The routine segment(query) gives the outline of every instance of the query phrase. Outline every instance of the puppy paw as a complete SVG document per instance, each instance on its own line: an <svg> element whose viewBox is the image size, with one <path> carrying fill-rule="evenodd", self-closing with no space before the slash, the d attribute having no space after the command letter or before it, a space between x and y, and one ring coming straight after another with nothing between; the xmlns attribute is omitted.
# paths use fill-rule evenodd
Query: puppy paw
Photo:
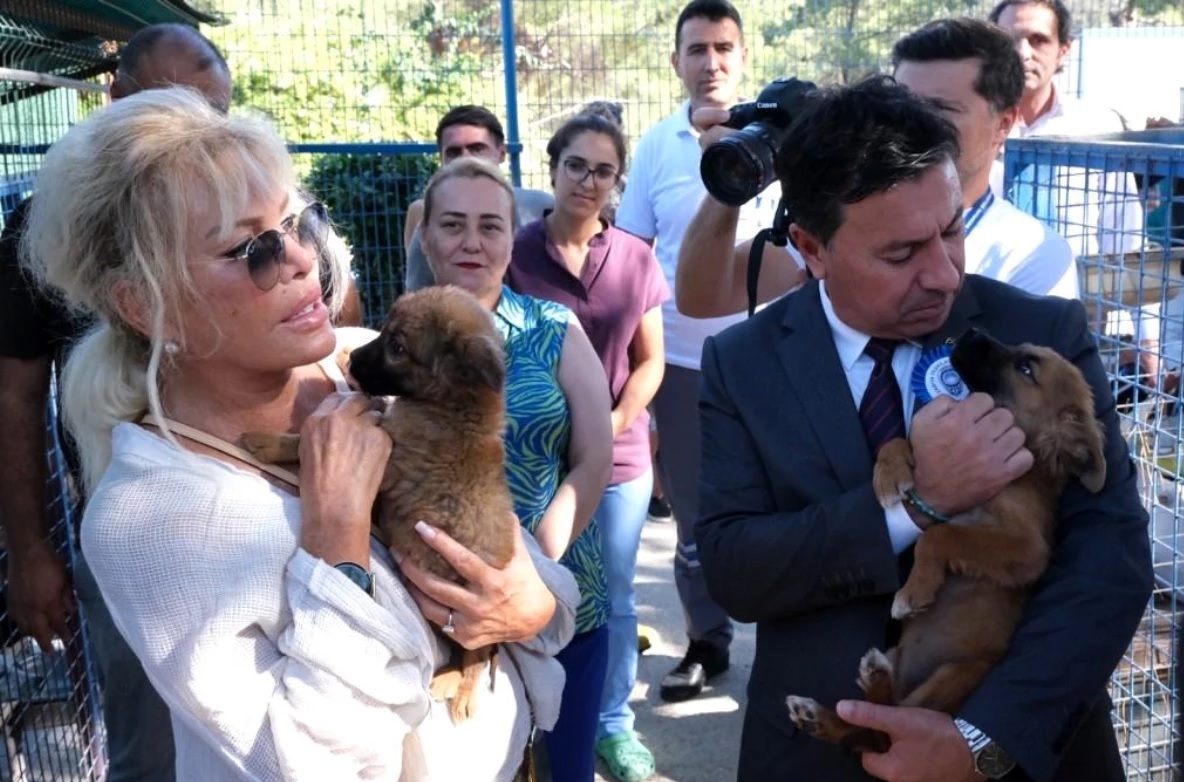
<svg viewBox="0 0 1184 782"><path fill-rule="evenodd" d="M886 509L901 503L901 494L914 486L913 465L911 446L905 438L896 438L884 444L879 451L873 474L873 488L878 501Z"/></svg>
<svg viewBox="0 0 1184 782"><path fill-rule="evenodd" d="M476 689L469 689L462 686L454 697L449 701L449 712L455 725L474 717L477 695Z"/></svg>
<svg viewBox="0 0 1184 782"><path fill-rule="evenodd" d="M243 434L239 441L240 446L261 462L268 464L288 463L298 461L299 435L262 431L251 431Z"/></svg>
<svg viewBox="0 0 1184 782"><path fill-rule="evenodd" d="M349 373L349 364L353 348L348 346L340 349L337 354L336 359L336 364L338 368L347 381L351 380ZM353 383L349 384L353 389Z"/></svg>
<svg viewBox="0 0 1184 782"><path fill-rule="evenodd" d="M434 675L429 686L429 691L434 701L440 702L455 699L457 693L463 678L460 670L456 668L443 668Z"/></svg>
<svg viewBox="0 0 1184 782"><path fill-rule="evenodd" d="M892 618L899 621L921 613L931 607L934 602L932 598L926 599L915 594L906 587L898 591L895 596L891 611Z"/></svg>
<svg viewBox="0 0 1184 782"><path fill-rule="evenodd" d="M787 697L786 702L791 720L798 729L812 736L816 736L821 733L823 728L822 719L822 708L814 699L792 695Z"/></svg>
<svg viewBox="0 0 1184 782"><path fill-rule="evenodd" d="M860 662L857 683L864 693L868 701L884 705L890 705L894 702L893 693L893 671L892 666L886 655L877 649L871 648L863 657Z"/></svg>

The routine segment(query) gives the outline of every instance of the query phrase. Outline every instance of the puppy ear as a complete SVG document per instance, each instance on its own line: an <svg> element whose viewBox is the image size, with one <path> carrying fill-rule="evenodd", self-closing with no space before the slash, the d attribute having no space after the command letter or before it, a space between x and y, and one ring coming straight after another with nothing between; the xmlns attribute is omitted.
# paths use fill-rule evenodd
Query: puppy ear
<svg viewBox="0 0 1184 782"><path fill-rule="evenodd" d="M1103 429L1091 412L1076 406L1072 406L1062 410L1059 417L1059 430L1062 441L1060 450L1068 472L1077 476L1086 489L1094 493L1100 492L1104 484L1106 475Z"/></svg>
<svg viewBox="0 0 1184 782"><path fill-rule="evenodd" d="M500 341L487 334L469 338L465 340L460 359L470 380L488 387L495 391L502 391L505 380L505 368L503 347Z"/></svg>

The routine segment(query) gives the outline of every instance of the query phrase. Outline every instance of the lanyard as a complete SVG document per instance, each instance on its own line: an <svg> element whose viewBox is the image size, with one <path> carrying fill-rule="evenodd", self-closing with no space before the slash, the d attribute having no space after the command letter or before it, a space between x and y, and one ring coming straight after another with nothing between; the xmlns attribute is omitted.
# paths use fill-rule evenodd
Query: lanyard
<svg viewBox="0 0 1184 782"><path fill-rule="evenodd" d="M964 232L968 237L981 221L981 220L994 201L994 196L992 191L989 187L985 194L977 200L966 214L964 221Z"/></svg>

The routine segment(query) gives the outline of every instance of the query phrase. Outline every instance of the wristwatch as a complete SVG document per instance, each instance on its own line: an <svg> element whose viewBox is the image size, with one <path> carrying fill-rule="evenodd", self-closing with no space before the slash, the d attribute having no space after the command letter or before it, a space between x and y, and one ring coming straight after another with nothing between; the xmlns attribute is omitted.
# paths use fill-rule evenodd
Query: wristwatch
<svg viewBox="0 0 1184 782"><path fill-rule="evenodd" d="M968 744L973 757L976 772L991 780L1001 779L1015 768L1016 762L999 744L964 719L956 718L954 722L959 731Z"/></svg>
<svg viewBox="0 0 1184 782"><path fill-rule="evenodd" d="M374 581L373 574L367 571L361 566L352 562L343 562L334 565L334 568L344 575L351 581L373 598L374 594Z"/></svg>

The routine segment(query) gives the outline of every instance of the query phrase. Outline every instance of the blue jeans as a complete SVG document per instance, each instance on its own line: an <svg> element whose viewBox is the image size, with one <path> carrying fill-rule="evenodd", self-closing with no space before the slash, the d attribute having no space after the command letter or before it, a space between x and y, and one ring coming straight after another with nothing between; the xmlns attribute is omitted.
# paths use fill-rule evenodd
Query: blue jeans
<svg viewBox="0 0 1184 782"><path fill-rule="evenodd" d="M634 714L628 703L636 678L638 653L637 618L635 603L634 578L642 528L645 520L653 484L652 469L629 481L608 486L595 515L601 534L602 551L611 610L608 626L608 666L601 703L597 738L633 730Z"/></svg>
<svg viewBox="0 0 1184 782"><path fill-rule="evenodd" d="M545 737L554 782L593 782L595 771L595 743L600 697L603 692L607 662L608 626L601 627L577 635L556 657L563 667L566 677L558 722Z"/></svg>
<svg viewBox="0 0 1184 782"><path fill-rule="evenodd" d="M73 576L79 601L88 629L103 698L103 715L106 728L108 762L106 782L172 782L175 778L175 756L170 712L147 678L139 661L116 628L92 574L79 551L75 557Z"/></svg>

